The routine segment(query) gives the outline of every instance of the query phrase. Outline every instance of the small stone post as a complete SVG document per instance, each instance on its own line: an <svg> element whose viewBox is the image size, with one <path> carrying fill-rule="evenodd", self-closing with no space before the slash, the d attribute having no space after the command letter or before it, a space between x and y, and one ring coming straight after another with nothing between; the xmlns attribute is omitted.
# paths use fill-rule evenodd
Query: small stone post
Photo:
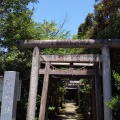
<svg viewBox="0 0 120 120"><path fill-rule="evenodd" d="M19 77L19 73L14 71L5 71L4 76L4 80L3 89L2 98L1 113L1 118L0 120L16 120L16 115L17 99L18 87Z"/></svg>

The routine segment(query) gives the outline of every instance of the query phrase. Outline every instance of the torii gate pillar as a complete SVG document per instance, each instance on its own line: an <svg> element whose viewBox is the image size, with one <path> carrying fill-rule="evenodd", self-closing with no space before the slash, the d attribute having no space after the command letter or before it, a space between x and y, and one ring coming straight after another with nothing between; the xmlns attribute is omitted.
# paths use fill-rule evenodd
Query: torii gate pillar
<svg viewBox="0 0 120 120"><path fill-rule="evenodd" d="M39 51L40 52L38 47L36 47L38 46L34 47L32 59L32 61L31 73L30 82L29 94L28 103L27 116L26 120L35 120L35 118L36 104L37 92L38 82L39 68L40 64L39 59L39 53L40 55Z"/></svg>
<svg viewBox="0 0 120 120"><path fill-rule="evenodd" d="M47 113L48 111L47 100L48 102L48 97L49 83L49 74L50 66L50 62L46 62L45 69L44 79L43 84L42 93L40 107L39 120L48 120L47 116L48 117Z"/></svg>
<svg viewBox="0 0 120 120"><path fill-rule="evenodd" d="M112 120L112 110L108 107L106 106L105 102L111 101L110 100L112 95L111 94L111 74L110 59L110 55L109 48L106 44L104 47L103 45L102 52L103 65L102 63L103 67L102 65L103 69L103 95L104 109L104 120Z"/></svg>

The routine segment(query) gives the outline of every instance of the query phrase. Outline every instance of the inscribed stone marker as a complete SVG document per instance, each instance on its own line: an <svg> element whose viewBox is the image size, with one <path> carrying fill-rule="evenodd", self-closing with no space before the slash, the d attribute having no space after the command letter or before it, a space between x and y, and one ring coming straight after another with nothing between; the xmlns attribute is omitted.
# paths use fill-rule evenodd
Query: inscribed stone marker
<svg viewBox="0 0 120 120"><path fill-rule="evenodd" d="M19 77L19 73L14 71L5 71L4 78L3 92L2 97L1 113L1 120L16 120L16 111L17 101L18 85Z"/></svg>

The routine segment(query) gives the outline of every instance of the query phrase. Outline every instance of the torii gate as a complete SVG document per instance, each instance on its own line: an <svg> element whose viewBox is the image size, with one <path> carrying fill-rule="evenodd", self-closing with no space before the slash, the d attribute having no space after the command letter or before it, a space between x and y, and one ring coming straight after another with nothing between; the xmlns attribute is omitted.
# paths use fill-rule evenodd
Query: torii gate
<svg viewBox="0 0 120 120"><path fill-rule="evenodd" d="M109 47L115 48L119 48L120 46L120 40L118 39L89 39L87 40L33 40L21 42L18 43L18 46L28 48L34 48L33 52L32 63L31 73L30 86L29 94L28 107L27 116L27 120L34 120L35 118L36 101L37 93L38 79L40 60L40 48L101 48L102 50L102 67L103 85L103 98L104 102L106 102L110 100L112 95L111 94L111 73L110 62L110 58ZM47 61L46 63L46 67L44 71L45 73L43 87L43 91L46 91L47 93L48 88L49 72L53 72L49 70L50 66L50 62ZM104 103L104 120L112 120L112 112L110 108L108 108ZM45 120L45 112L46 106L41 106L40 111L39 120ZM70 59L79 61L81 60L80 57L76 58L77 57L74 57ZM41 101L43 101L47 99L47 94L44 98L42 97ZM58 56L58 60L56 61L60 60ZM80 70L79 73L77 74L80 74ZM65 60L64 58L63 62ZM47 103L43 104L46 105L46 104ZM42 113L43 111L44 113L44 114Z"/></svg>
<svg viewBox="0 0 120 120"><path fill-rule="evenodd" d="M47 100L48 96L48 90L49 88L47 87L49 83L49 75L55 75L60 76L58 77L64 76L65 79L67 75L69 79L69 76L76 77L74 76L79 76L78 78L80 79L83 75L83 77L87 75L88 76L95 76L95 69L93 70L88 70L76 69L78 70L74 69L75 62L76 63L87 62L89 62L88 64L90 64L92 62L101 62L102 60L101 55L86 54L82 54L80 55L40 55L40 62L44 63L46 64L44 69L39 69L39 74L44 74L44 80L42 93L40 109L39 120L47 120L47 113L48 109L47 111L48 106L46 106L47 104L48 98ZM69 68L66 70L58 69L60 68L55 69L57 67L54 67L53 65L57 66L56 65L60 66L61 64L61 67L64 62L64 66L67 63L69 63ZM50 64L52 64L51 68L52 67L55 68L53 69L50 68ZM95 120L103 120L101 119L100 118L100 116L99 119L93 119ZM48 76L47 78L46 80L46 76ZM49 67L48 65L49 62ZM87 67L87 63L86 64ZM96 104L95 102L94 104ZM93 65L92 66L93 68Z"/></svg>

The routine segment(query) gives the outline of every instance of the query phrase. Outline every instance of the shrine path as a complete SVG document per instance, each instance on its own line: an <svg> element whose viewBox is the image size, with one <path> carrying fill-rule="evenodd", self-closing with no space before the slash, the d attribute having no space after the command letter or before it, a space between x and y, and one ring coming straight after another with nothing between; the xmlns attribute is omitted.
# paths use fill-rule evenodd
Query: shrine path
<svg viewBox="0 0 120 120"><path fill-rule="evenodd" d="M78 106L76 106L74 102L68 101L70 102L66 102L64 105L63 103L63 107L64 108L60 109L60 114L58 116L58 120L84 120L84 119L81 113L79 112L78 111Z"/></svg>

